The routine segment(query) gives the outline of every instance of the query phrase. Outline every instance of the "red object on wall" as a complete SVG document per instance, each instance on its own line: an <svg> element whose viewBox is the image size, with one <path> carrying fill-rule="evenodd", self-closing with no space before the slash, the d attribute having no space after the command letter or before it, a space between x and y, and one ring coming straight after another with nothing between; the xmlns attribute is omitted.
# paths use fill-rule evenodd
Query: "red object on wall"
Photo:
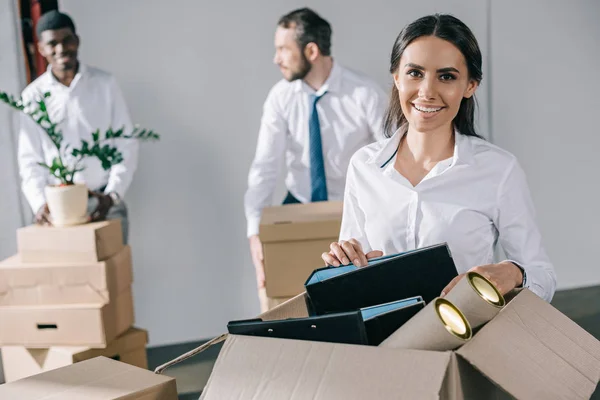
<svg viewBox="0 0 600 400"><path fill-rule="evenodd" d="M45 72L47 68L47 63L45 59L39 52L37 49L38 38L37 37L36 30L37 24L42 14L42 8L41 3L37 0L31 0L30 3L31 16L33 28L33 36L34 42L36 46L35 57L35 67L36 71L35 75L39 76Z"/></svg>

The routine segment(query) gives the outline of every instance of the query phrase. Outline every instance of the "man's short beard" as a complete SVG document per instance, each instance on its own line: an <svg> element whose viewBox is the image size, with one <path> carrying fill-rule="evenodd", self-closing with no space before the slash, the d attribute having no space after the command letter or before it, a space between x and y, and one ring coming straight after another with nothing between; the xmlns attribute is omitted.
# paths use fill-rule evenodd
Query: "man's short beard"
<svg viewBox="0 0 600 400"><path fill-rule="evenodd" d="M301 56L301 63L297 70L292 72L292 74L288 80L289 81L291 82L300 79L304 79L309 72L311 71L312 67L311 63L309 61L306 57L302 51Z"/></svg>

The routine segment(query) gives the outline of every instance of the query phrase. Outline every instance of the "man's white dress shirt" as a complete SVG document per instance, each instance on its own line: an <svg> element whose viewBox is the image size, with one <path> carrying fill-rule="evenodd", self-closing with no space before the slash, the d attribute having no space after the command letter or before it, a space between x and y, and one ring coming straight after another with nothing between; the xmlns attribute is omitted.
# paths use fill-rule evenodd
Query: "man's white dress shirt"
<svg viewBox="0 0 600 400"><path fill-rule="evenodd" d="M401 133L397 132L392 138L368 145L357 152L350 162L347 180L340 240L355 238L362 244L364 251L381 250L387 255L441 243L447 242L459 273L463 273L476 266L493 263L494 247L498 240L508 258L523 268L527 276L526 287L547 301L552 299L556 286L556 278L554 269L542 245L542 238L535 221L534 210L524 172L513 155L481 139L456 133L453 157L438 163L421 182L414 186L394 168Z"/></svg>
<svg viewBox="0 0 600 400"><path fill-rule="evenodd" d="M319 118L328 195L328 200L342 200L347 169L351 156L363 146L382 138L382 121L387 103L387 96L374 81L363 75L348 69L334 62L330 75L322 87L316 92L301 80L290 82L283 79L272 88L264 104L256 152L248 177L248 189L245 195L245 211L248 225L247 236L258 234L262 208L272 205L272 197L284 157L287 169L285 184L290 193L302 203L311 201L309 138L309 96L324 94L317 104Z"/></svg>
<svg viewBox="0 0 600 400"><path fill-rule="evenodd" d="M122 94L115 79L110 73L80 63L78 72L69 87L62 85L51 73L50 68L27 87L23 92L22 96L25 103L41 97L46 92L51 92L51 96L45 99L51 121L59 123L58 127L63 133L63 148L67 145L71 148L80 148L82 139L92 143L92 133L100 128L101 138L108 128L115 130L125 127L125 133L131 133L133 126ZM52 159L57 156L57 150L44 131L27 115L21 113L18 150L18 159L23 191L34 213L38 211L45 202L44 187L48 184L57 183L56 179L50 176L48 170L38 165L38 162L52 163ZM116 192L122 199L130 184L137 165L138 151L138 144L136 140L112 139L109 143L115 144L123 155L124 161L107 171L103 170L99 161L95 158L85 158L81 165L85 166L85 170L76 174L74 181L78 183L85 183L91 191L106 187L104 193ZM65 160L72 160L72 156L67 156Z"/></svg>

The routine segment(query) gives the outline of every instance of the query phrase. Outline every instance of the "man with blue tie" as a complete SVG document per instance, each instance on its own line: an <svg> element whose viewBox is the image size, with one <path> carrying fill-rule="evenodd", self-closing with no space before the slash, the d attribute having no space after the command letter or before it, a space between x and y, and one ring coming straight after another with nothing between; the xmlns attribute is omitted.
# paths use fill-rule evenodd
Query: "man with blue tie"
<svg viewBox="0 0 600 400"><path fill-rule="evenodd" d="M382 121L387 101L386 95L374 81L364 75L342 66L331 57L331 28L328 22L307 7L290 12L279 19L275 35L275 50L274 63L279 67L284 78L271 89L264 104L256 152L249 174L247 191L245 195L245 212L247 220L247 230L253 262L255 266L262 310L266 310L265 282L262 245L258 235L262 209L271 204L282 161L285 160L287 170L285 180L288 192L283 204L323 201L343 199L346 173L350 159L358 149L376 140L382 139Z"/></svg>

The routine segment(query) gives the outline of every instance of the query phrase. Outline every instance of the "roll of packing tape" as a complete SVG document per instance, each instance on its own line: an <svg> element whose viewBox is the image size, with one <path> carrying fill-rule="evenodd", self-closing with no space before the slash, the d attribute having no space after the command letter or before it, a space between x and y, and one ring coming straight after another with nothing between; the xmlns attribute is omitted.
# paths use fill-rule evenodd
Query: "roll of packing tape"
<svg viewBox="0 0 600 400"><path fill-rule="evenodd" d="M472 336L472 330L467 319L458 308L445 298L436 298L385 340L379 346L383 347L441 351L452 350L467 342Z"/></svg>
<svg viewBox="0 0 600 400"><path fill-rule="evenodd" d="M495 317L505 304L505 299L495 286L488 279L476 272L468 272L444 298L456 306L465 316L472 328L475 329L483 325Z"/></svg>

